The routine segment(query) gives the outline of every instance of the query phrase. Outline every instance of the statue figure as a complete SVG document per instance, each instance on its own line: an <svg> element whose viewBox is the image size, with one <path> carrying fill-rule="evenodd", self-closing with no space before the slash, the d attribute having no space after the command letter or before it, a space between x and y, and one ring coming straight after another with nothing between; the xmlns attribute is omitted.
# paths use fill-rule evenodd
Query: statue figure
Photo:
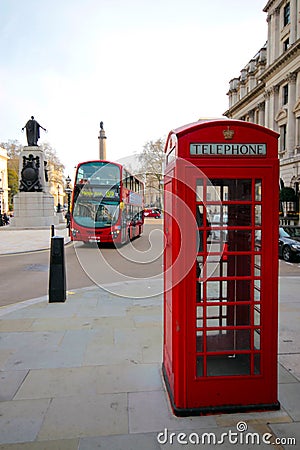
<svg viewBox="0 0 300 450"><path fill-rule="evenodd" d="M103 121L101 121L100 124L100 129L103 130L104 129L103 126Z"/></svg>
<svg viewBox="0 0 300 450"><path fill-rule="evenodd" d="M34 118L34 116L31 116L31 119L27 121L26 125L22 128L23 132L25 127L26 129L26 134L27 138L28 146L37 146L37 142L40 137L40 129L41 127L44 131L48 131L38 123Z"/></svg>

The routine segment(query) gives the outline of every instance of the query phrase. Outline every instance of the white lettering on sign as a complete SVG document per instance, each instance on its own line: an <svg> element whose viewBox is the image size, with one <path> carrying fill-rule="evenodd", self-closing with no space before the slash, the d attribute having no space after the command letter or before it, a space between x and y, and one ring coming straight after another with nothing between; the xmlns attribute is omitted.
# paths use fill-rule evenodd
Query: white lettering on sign
<svg viewBox="0 0 300 450"><path fill-rule="evenodd" d="M194 144L190 144L190 155L203 156L219 156L259 156L266 155L267 151L266 144L262 143L224 143L196 143Z"/></svg>

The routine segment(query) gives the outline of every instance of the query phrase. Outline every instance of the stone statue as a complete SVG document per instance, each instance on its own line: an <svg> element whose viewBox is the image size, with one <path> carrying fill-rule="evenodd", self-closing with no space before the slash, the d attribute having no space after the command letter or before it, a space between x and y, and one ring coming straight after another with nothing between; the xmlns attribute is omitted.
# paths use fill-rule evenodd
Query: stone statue
<svg viewBox="0 0 300 450"><path fill-rule="evenodd" d="M41 127L44 131L48 131L38 123L34 118L34 116L31 116L31 118L22 129L23 132L25 127L26 129L26 134L27 138L28 146L37 146L37 142L40 137L40 129Z"/></svg>
<svg viewBox="0 0 300 450"><path fill-rule="evenodd" d="M103 130L104 129L103 126L103 121L101 121L100 124L100 129Z"/></svg>

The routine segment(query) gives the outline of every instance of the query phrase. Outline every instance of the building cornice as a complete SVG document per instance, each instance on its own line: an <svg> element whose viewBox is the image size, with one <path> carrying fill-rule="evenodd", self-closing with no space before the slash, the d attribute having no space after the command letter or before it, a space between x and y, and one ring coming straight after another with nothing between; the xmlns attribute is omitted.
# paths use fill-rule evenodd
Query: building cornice
<svg viewBox="0 0 300 450"><path fill-rule="evenodd" d="M300 39L298 39L295 43L291 45L291 47L278 58L274 61L274 63L267 67L263 73L258 77L258 81L265 82L272 76L274 75L274 72L278 72L283 65L293 58L294 58L300 54Z"/></svg>
<svg viewBox="0 0 300 450"><path fill-rule="evenodd" d="M271 7L275 4L277 3L275 2L279 0L269 0L266 5L263 9L263 12L268 12ZM281 0L277 6L277 7L281 7L281 6L284 2L284 0Z"/></svg>
<svg viewBox="0 0 300 450"><path fill-rule="evenodd" d="M275 73L280 71L283 66L300 54L300 39L298 39L292 46L277 59L274 63L267 67L263 73L257 79L258 83L250 92L237 102L228 109L224 114L224 117L234 113L242 108L244 104L249 103L251 99L259 94L265 87L266 83ZM300 67L295 71L296 72L300 71Z"/></svg>
<svg viewBox="0 0 300 450"><path fill-rule="evenodd" d="M247 94L241 99L229 108L223 115L226 116L233 113L237 110L241 109L243 105L248 103L249 105L249 101L255 96L257 96L264 91L265 85L262 81L261 83L256 86Z"/></svg>

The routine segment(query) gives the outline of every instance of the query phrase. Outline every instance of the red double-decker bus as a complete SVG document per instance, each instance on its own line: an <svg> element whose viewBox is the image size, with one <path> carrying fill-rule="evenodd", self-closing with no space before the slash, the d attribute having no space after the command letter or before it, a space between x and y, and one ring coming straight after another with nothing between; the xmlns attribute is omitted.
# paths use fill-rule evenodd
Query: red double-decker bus
<svg viewBox="0 0 300 450"><path fill-rule="evenodd" d="M72 199L70 220L71 236L72 241L124 244L130 240L141 235L143 231L143 223L144 185L139 179L129 173L122 165L107 161L96 160L83 162L77 165Z"/></svg>

